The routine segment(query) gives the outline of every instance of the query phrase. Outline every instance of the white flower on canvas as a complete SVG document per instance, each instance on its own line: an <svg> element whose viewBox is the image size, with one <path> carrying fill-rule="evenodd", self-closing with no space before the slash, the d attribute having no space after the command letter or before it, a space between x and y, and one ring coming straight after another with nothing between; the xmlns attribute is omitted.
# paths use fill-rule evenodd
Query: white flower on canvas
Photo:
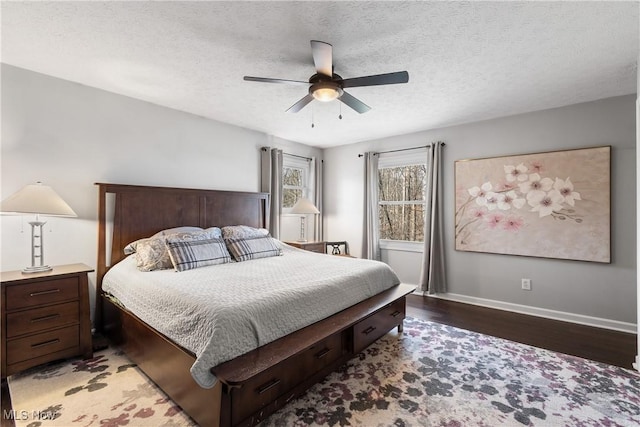
<svg viewBox="0 0 640 427"><path fill-rule="evenodd" d="M556 190L552 190L547 193L540 191L531 192L527 195L527 202L532 207L531 212L538 212L540 218L551 215L554 211L558 211L562 209L562 204L565 198ZM529 198L529 194L533 195Z"/></svg>
<svg viewBox="0 0 640 427"><path fill-rule="evenodd" d="M557 177L553 187L553 188L559 192L564 198L565 203L566 201L570 206L575 206L575 200L581 200L581 196L580 193L573 191L574 189L573 183L571 182L569 176L565 181Z"/></svg>
<svg viewBox="0 0 640 427"><path fill-rule="evenodd" d="M498 201L497 205L500 210L508 210L512 208L519 209L523 207L526 202L524 198L519 198L517 193L512 190L505 193L499 194Z"/></svg>
<svg viewBox="0 0 640 427"><path fill-rule="evenodd" d="M504 169L506 176L506 180L509 182L519 181L520 182L527 181L528 177L527 173L528 169L522 162L516 166L510 165L504 165Z"/></svg>
<svg viewBox="0 0 640 427"><path fill-rule="evenodd" d="M553 180L549 178L541 178L539 174L535 173L528 176L528 181L523 183L519 184L520 191L525 194L528 202L532 198L539 199L543 197L545 193L551 190L553 186Z"/></svg>
<svg viewBox="0 0 640 427"><path fill-rule="evenodd" d="M497 193L493 192L488 192L486 196L486 203L485 205L489 211L495 210L498 206L499 201L501 196Z"/></svg>
<svg viewBox="0 0 640 427"><path fill-rule="evenodd" d="M493 189L491 182L486 182L480 187L473 187L467 190L471 196L475 198L476 204L483 206L487 206L487 196L489 192Z"/></svg>

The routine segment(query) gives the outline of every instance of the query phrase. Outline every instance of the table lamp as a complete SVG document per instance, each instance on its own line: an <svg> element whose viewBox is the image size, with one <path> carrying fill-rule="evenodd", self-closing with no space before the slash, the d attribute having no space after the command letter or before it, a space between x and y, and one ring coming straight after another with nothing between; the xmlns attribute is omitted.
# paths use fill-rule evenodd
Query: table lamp
<svg viewBox="0 0 640 427"><path fill-rule="evenodd" d="M306 242L305 233L305 223L306 215L311 214L319 214L320 212L316 207L309 199L305 198L300 198L294 205L289 213L296 214L301 214L301 219L300 238L297 242Z"/></svg>
<svg viewBox="0 0 640 427"><path fill-rule="evenodd" d="M52 267L44 264L43 233L42 226L47 223L40 220L39 215L56 216L77 217L76 213L70 207L51 187L44 185L39 181L35 184L29 184L0 203L0 212L5 213L35 214L35 221L28 222L31 226L31 241L32 245L31 254L31 266L23 269L23 273L29 273L44 272L52 270Z"/></svg>

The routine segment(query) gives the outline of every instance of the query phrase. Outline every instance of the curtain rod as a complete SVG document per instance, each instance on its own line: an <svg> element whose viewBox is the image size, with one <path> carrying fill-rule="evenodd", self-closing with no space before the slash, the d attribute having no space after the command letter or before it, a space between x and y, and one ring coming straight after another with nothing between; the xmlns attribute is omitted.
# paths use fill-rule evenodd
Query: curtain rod
<svg viewBox="0 0 640 427"><path fill-rule="evenodd" d="M294 154L288 153L287 153L283 151L283 155L287 155L290 156L304 159L308 161L314 160L312 158ZM269 147L261 147L261 150L266 152L267 151L271 148Z"/></svg>
<svg viewBox="0 0 640 427"><path fill-rule="evenodd" d="M284 152L282 153L285 155L289 155L287 156L295 157L307 160L307 161L311 161L313 159L311 158L299 155L292 154Z"/></svg>
<svg viewBox="0 0 640 427"><path fill-rule="evenodd" d="M415 147L400 149L383 151L374 153L375 154L382 154L386 153L399 152L413 150L425 148L429 148L433 145L431 144L428 145ZM362 157L365 155L361 153L357 155L359 156L357 157ZM442 146L445 146L445 143L442 143Z"/></svg>

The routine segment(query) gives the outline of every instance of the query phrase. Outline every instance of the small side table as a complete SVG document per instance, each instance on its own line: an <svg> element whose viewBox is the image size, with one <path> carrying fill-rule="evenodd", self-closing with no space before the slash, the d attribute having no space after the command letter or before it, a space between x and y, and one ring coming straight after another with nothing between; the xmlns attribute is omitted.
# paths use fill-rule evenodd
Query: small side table
<svg viewBox="0 0 640 427"><path fill-rule="evenodd" d="M314 242L299 242L284 242L289 245L294 247L312 252L321 253L326 253L325 250L326 243L324 241Z"/></svg>
<svg viewBox="0 0 640 427"><path fill-rule="evenodd" d="M84 264L54 266L52 271L37 273L25 274L19 271L0 272L2 299L0 307L2 323L1 352L2 350L1 373L2 378L50 361L76 356L87 358L93 356L90 317L90 309L88 287L88 273L95 270Z"/></svg>

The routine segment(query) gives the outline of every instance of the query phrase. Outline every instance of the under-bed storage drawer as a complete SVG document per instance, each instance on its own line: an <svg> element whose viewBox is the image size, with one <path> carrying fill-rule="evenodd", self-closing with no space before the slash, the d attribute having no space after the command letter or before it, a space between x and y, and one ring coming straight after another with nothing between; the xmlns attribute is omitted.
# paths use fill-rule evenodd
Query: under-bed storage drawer
<svg viewBox="0 0 640 427"><path fill-rule="evenodd" d="M297 355L285 360L250 379L239 388L232 391L232 416L233 424L237 424L276 400L312 374L319 371L341 357L347 351L343 336L346 332L342 332L330 336Z"/></svg>
<svg viewBox="0 0 640 427"><path fill-rule="evenodd" d="M395 326L399 325L405 317L405 299L402 298L390 304L374 314L354 325L354 353L359 353L369 345L388 332Z"/></svg>

